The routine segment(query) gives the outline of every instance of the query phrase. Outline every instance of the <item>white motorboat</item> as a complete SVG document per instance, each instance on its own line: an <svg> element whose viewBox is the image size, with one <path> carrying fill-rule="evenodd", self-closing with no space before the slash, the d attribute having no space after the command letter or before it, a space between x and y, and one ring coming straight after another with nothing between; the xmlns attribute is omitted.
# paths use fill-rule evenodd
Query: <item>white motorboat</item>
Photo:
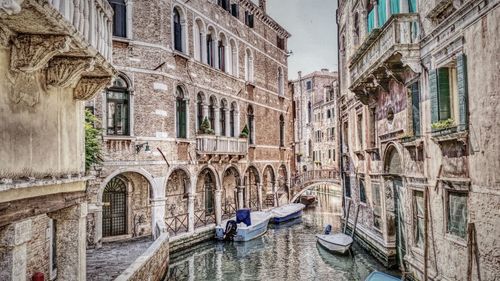
<svg viewBox="0 0 500 281"><path fill-rule="evenodd" d="M277 224L298 218L302 216L303 209L305 208L305 205L300 203L289 203L291 204L282 205L284 206L274 208L270 211L272 215L272 217L271 222Z"/></svg>
<svg viewBox="0 0 500 281"><path fill-rule="evenodd" d="M343 254L348 251L353 241L352 237L342 233L337 233L335 234L326 234L316 235L318 243L329 251L338 253Z"/></svg>
<svg viewBox="0 0 500 281"><path fill-rule="evenodd" d="M245 222L237 222L237 220L232 219L227 222L225 231L221 226L216 226L216 238L220 240L226 240L242 242L248 241L258 237L266 233L269 221L272 216L270 212L265 212L258 211L254 212L250 212L250 219Z"/></svg>

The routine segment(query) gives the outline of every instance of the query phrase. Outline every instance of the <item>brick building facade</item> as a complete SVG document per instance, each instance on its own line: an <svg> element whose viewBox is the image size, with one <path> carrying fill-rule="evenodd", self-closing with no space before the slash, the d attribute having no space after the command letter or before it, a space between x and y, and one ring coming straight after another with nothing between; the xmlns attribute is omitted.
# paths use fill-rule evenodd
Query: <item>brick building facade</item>
<svg viewBox="0 0 500 281"><path fill-rule="evenodd" d="M87 105L102 122L104 155L102 165L96 166L97 177L89 185L88 244L92 247L106 241L149 235L156 236L165 229L172 236L193 231L202 226L218 223L234 214L237 208L246 207L261 209L276 204L278 200L287 201L290 167L292 131L291 120L291 98L286 90L287 72L286 40L291 35L265 13L265 0L256 5L247 0L229 1L110 1L115 9L113 45L114 64L120 73L112 86Z"/></svg>
<svg viewBox="0 0 500 281"><path fill-rule="evenodd" d="M380 1L339 1L338 18L339 29L340 113L342 141L343 188L349 217L348 224L352 228L358 211L356 235L361 244L388 266L397 265L414 280L495 280L500 272L498 256L491 254L497 247L499 207L498 186L499 151L498 146L498 73L499 23L500 16L499 1L452 1L414 0Z"/></svg>

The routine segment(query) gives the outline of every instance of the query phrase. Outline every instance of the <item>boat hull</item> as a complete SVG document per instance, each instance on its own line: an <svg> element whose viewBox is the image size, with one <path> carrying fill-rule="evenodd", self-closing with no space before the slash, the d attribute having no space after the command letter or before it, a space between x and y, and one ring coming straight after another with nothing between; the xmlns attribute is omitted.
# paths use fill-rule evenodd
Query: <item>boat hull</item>
<svg viewBox="0 0 500 281"><path fill-rule="evenodd" d="M284 223L285 222L299 218L302 216L303 212L304 211L300 210L298 211L293 213L285 216L279 217L274 217L271 219L271 223L276 224Z"/></svg>
<svg viewBox="0 0 500 281"><path fill-rule="evenodd" d="M329 251L334 253L345 254L349 249L352 243L352 241L349 243L345 244L341 244L333 243L322 238L321 236L317 235L317 242L322 246Z"/></svg>
<svg viewBox="0 0 500 281"><path fill-rule="evenodd" d="M269 224L269 219L267 219L249 227L242 228L238 228L236 234L233 239L233 241L242 242L250 241L251 240L261 236L267 232L268 222Z"/></svg>

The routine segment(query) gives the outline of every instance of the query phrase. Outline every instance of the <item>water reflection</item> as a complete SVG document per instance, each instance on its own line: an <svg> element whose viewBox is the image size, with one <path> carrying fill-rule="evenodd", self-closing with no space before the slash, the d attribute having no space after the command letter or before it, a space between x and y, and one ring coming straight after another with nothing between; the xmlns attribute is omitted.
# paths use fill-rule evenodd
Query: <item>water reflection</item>
<svg viewBox="0 0 500 281"><path fill-rule="evenodd" d="M316 243L315 234L322 231L324 224L332 224L335 232L340 230L341 199L337 189L330 187L328 188L319 188L314 192L318 198L318 205L306 209L302 220L294 221L287 224L270 228L266 234L259 238L245 243L229 242L224 243L212 241L201 244L187 251L173 254L166 280L295 280L362 280L374 269L383 270L383 267L361 249L354 244L352 255L339 256L328 253Z"/></svg>

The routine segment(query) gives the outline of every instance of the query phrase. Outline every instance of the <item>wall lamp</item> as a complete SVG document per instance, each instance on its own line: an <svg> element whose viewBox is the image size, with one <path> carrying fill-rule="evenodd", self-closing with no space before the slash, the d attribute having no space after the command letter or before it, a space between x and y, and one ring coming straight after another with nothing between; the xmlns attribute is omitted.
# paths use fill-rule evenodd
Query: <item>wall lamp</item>
<svg viewBox="0 0 500 281"><path fill-rule="evenodd" d="M139 153L143 147L145 147L144 151L146 152L150 152L151 151L148 142L146 142L144 143L135 145L136 149L136 153Z"/></svg>

